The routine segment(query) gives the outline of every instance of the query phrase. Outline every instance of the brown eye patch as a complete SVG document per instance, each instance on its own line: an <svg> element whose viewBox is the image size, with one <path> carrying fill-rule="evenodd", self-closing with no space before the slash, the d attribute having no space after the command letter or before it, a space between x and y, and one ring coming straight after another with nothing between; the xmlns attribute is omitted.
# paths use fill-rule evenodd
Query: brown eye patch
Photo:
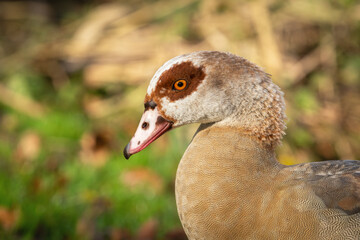
<svg viewBox="0 0 360 240"><path fill-rule="evenodd" d="M196 90L200 83L202 82L206 75L203 66L198 67L194 66L191 61L187 61L177 64L173 65L171 68L163 72L159 79L159 80L155 89L151 94L150 99L155 99L155 103L158 98L168 97L172 102L186 97Z"/></svg>

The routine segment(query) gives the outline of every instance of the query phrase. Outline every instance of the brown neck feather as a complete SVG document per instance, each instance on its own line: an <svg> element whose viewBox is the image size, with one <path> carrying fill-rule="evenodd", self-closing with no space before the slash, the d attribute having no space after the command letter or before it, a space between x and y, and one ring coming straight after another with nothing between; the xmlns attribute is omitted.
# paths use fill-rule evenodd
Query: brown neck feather
<svg viewBox="0 0 360 240"><path fill-rule="evenodd" d="M223 159L227 161L231 161L240 166L247 171L253 172L253 167L255 167L257 171L265 171L276 168L281 167L281 165L276 158L274 148L271 146L265 145L253 137L249 137L242 129L238 129L231 127L218 127L214 124L201 124L194 136L191 145L195 145L194 148L198 148L197 151L207 154L202 159Z"/></svg>

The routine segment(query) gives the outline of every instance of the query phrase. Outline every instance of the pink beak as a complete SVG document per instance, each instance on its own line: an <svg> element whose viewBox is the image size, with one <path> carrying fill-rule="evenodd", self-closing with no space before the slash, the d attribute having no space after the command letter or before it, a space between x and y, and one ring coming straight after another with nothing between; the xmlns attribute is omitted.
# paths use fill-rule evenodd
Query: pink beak
<svg viewBox="0 0 360 240"><path fill-rule="evenodd" d="M142 150L147 147L147 146L158 138L163 134L172 128L173 123L163 118L159 113L156 107L146 109L142 116L138 127L134 135L130 141L126 146L124 150L124 155L127 160L130 156Z"/></svg>

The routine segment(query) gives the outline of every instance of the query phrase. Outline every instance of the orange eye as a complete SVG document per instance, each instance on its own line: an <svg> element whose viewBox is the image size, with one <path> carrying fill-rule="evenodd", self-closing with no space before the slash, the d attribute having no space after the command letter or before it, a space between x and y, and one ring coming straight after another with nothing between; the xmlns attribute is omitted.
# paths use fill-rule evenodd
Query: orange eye
<svg viewBox="0 0 360 240"><path fill-rule="evenodd" d="M187 81L183 79L179 79L181 80L177 80L173 85L173 90L177 90L180 91L185 89L187 85Z"/></svg>

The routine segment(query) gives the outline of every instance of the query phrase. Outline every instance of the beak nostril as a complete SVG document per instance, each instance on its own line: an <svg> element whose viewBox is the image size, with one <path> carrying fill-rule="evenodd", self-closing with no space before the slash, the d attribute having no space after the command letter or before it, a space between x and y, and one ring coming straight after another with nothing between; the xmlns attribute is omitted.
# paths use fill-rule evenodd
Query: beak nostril
<svg viewBox="0 0 360 240"><path fill-rule="evenodd" d="M144 122L142 125L142 129L146 130L147 129L149 125L148 122Z"/></svg>

